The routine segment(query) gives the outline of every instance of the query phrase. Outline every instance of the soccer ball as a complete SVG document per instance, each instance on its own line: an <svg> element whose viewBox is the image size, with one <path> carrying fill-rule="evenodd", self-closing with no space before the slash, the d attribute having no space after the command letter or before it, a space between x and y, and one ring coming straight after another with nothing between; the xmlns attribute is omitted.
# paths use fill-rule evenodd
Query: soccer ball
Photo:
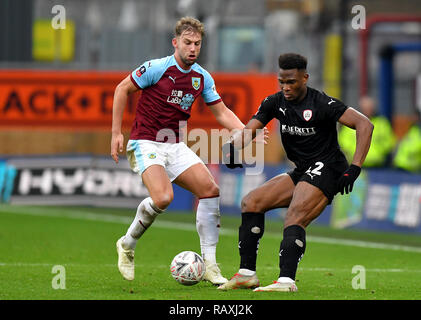
<svg viewBox="0 0 421 320"><path fill-rule="evenodd" d="M180 284L188 286L198 284L203 278L205 273L206 267L204 262L201 256L195 252L191 251L183 251L175 256L171 263L170 270L173 277Z"/></svg>

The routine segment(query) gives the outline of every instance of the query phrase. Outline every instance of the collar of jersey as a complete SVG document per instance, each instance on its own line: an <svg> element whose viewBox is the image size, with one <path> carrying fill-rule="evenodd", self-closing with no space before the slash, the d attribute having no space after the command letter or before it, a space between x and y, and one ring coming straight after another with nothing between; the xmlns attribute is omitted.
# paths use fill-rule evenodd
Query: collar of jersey
<svg viewBox="0 0 421 320"><path fill-rule="evenodd" d="M189 73L192 69L193 68L191 67L187 70L185 70L178 65L177 60L176 60L174 55L172 55L172 59L173 59L175 64L179 71L180 71L184 73ZM193 65L194 65L193 63L192 67Z"/></svg>

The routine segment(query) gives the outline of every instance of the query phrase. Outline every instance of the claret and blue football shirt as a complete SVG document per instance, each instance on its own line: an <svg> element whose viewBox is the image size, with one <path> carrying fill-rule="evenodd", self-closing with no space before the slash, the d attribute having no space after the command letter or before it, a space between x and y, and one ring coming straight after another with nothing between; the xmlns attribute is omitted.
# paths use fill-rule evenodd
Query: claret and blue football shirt
<svg viewBox="0 0 421 320"><path fill-rule="evenodd" d="M189 119L191 112L191 107L196 98L201 94L206 105L212 105L222 101L216 90L214 81L210 74L197 63L193 64L189 70L182 69L177 63L174 55L158 59L147 61L131 73L131 79L135 86L142 90L142 94L138 102L135 119L132 128L130 139L135 140L143 139L148 140L157 141L157 135L160 130L169 129L175 133L177 142L180 140L179 133L179 122Z"/></svg>

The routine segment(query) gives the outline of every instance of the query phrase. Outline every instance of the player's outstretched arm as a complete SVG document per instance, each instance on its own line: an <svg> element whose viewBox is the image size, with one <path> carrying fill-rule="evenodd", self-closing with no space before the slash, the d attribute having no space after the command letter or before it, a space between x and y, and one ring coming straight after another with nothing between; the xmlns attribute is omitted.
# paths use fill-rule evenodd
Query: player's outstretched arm
<svg viewBox="0 0 421 320"><path fill-rule="evenodd" d="M226 143L222 147L223 158L223 162L228 168L233 169L238 167L242 168L242 164L238 162L238 154L239 150L243 148L249 144L256 136L256 134L259 129L264 129L262 133L266 138L266 132L267 130L261 122L255 119L251 119L245 127L241 130L236 131Z"/></svg>
<svg viewBox="0 0 421 320"><path fill-rule="evenodd" d="M264 138L264 142L266 143L267 133L267 129L259 120L255 119L251 119L247 124L241 131L237 131L234 133L229 141L235 145L236 149L241 149L247 146L256 136L260 130L264 130L259 134L263 134Z"/></svg>
<svg viewBox="0 0 421 320"><path fill-rule="evenodd" d="M352 108L348 108L344 113L339 120L339 122L347 126L356 130L356 147L352 162L350 166L338 180L338 189L341 194L352 192L354 182L358 177L361 171L362 166L370 147L372 134L374 126L368 118L359 112Z"/></svg>
<svg viewBox="0 0 421 320"><path fill-rule="evenodd" d="M124 137L121 131L122 121L123 117L124 109L127 103L127 98L129 94L138 90L138 89L132 82L129 75L122 81L118 84L115 90L114 95L113 103L112 124L111 152L111 156L116 163L118 163L118 153L123 152Z"/></svg>
<svg viewBox="0 0 421 320"><path fill-rule="evenodd" d="M352 108L348 108L344 113L339 119L340 123L349 127L356 130L356 148L353 157L352 164L361 167L366 157L370 147L373 129L374 129L374 125L371 122L366 116Z"/></svg>
<svg viewBox="0 0 421 320"><path fill-rule="evenodd" d="M241 121L235 114L236 113L232 112L222 101L210 106L209 107L211 111L214 115L219 124L220 124L225 128L229 129L230 130L237 129L241 129L245 126Z"/></svg>
<svg viewBox="0 0 421 320"><path fill-rule="evenodd" d="M230 130L235 130L234 136L240 134L241 130L245 128L244 124L239 119L222 101L218 103L210 106L212 112L219 123L226 128ZM268 130L266 127L258 128L259 129L265 129L258 135L258 139L256 136L256 130L252 131L252 127L250 127L248 131L244 131L249 133L248 137L252 137L252 139L244 139L244 144L241 146L247 146L250 141L256 138L255 141L259 139L260 142L267 144L268 136ZM244 137L244 132L242 134Z"/></svg>

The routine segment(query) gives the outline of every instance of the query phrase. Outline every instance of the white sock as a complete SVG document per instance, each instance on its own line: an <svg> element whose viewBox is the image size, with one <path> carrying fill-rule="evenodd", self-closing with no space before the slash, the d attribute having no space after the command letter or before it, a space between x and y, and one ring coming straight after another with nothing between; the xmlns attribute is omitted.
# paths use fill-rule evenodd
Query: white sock
<svg viewBox="0 0 421 320"><path fill-rule="evenodd" d="M256 271L251 270L247 269L239 269L239 270L238 274L239 273L242 275L248 276L252 276L256 274Z"/></svg>
<svg viewBox="0 0 421 320"><path fill-rule="evenodd" d="M207 261L212 263L216 263L216 246L218 242L219 238L220 218L219 206L219 202L220 198L219 197L200 199L197 209L196 220L196 227L200 238L200 242L202 257Z"/></svg>
<svg viewBox="0 0 421 320"><path fill-rule="evenodd" d="M156 207L153 202L151 196L143 200L138 206L135 218L129 228L122 242L123 249L135 249L137 242L146 230L153 222L158 214L162 213L164 211Z"/></svg>
<svg viewBox="0 0 421 320"><path fill-rule="evenodd" d="M279 277L277 281L277 282L286 283L293 283L296 282L292 279L288 277Z"/></svg>

